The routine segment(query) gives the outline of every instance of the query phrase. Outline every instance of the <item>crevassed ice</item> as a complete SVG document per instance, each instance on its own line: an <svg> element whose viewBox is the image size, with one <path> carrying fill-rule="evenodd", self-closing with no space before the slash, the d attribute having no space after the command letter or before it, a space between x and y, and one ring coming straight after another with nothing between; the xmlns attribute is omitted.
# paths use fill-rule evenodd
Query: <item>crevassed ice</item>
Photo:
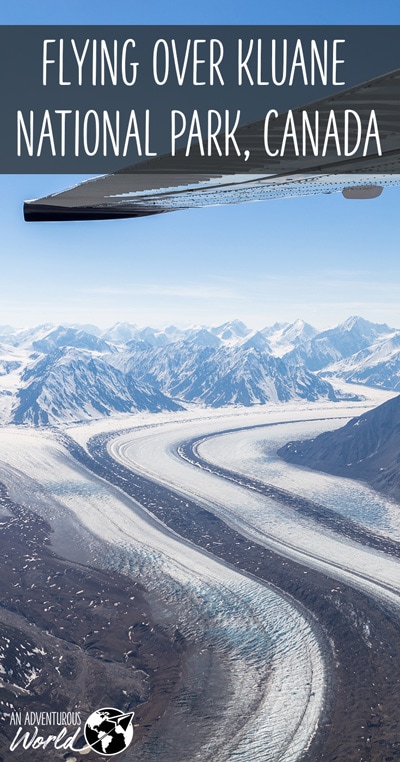
<svg viewBox="0 0 400 762"><path fill-rule="evenodd" d="M216 705L193 708L189 694L174 706L176 724L183 738L174 737L174 755L183 762L200 759L222 762L234 759L242 762L275 761L294 762L311 741L318 723L325 696L325 669L320 644L324 640L316 624L306 618L297 607L266 586L247 578L175 537L151 518L142 508L77 465L50 433L3 428L0 432L0 456L2 476L15 500L21 500L56 523L73 516L92 534L96 542L107 541L107 549L98 560L137 578L160 597L173 613L173 625L202 650L210 648L226 672L227 689ZM188 728L193 731L196 743L188 744Z"/></svg>

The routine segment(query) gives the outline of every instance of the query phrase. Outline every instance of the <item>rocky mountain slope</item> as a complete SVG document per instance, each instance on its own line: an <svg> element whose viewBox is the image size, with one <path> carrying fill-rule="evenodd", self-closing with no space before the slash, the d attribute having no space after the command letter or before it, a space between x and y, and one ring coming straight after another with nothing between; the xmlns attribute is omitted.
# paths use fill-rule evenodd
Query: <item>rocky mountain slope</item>
<svg viewBox="0 0 400 762"><path fill-rule="evenodd" d="M21 386L17 391L15 404L12 411L12 422L39 425L53 424L60 422L79 421L118 413L142 411L178 410L181 406L158 392L134 381L132 377L114 367L102 357L94 355L86 350L67 347L43 356L28 366L21 375Z"/></svg>
<svg viewBox="0 0 400 762"><path fill-rule="evenodd" d="M278 451L279 456L289 462L336 475L363 480L375 488L400 500L400 395L354 419L338 430L323 433L313 439L288 443Z"/></svg>

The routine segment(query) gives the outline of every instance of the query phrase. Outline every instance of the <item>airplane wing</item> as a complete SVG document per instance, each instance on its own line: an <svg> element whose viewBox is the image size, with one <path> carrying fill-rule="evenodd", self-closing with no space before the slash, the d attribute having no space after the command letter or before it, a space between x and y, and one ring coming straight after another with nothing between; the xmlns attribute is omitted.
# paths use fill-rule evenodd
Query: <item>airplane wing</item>
<svg viewBox="0 0 400 762"><path fill-rule="evenodd" d="M269 120L268 155L265 146L265 119L238 128L236 138L241 151L227 157L202 155L200 147L192 148L188 157L184 148L174 156L162 156L89 180L62 192L24 203L25 221L44 221L89 220L147 216L177 210L216 205L340 191L348 198L371 198L379 195L386 185L400 185L400 132L398 114L400 99L400 69L291 112L290 134L281 150L289 112L275 116ZM379 126L379 141L373 138L366 144L366 126L373 108ZM365 131L357 150L352 150L361 134L356 131L361 123ZM333 111L335 115L334 128L332 120ZM358 124L353 112L358 114Z"/></svg>

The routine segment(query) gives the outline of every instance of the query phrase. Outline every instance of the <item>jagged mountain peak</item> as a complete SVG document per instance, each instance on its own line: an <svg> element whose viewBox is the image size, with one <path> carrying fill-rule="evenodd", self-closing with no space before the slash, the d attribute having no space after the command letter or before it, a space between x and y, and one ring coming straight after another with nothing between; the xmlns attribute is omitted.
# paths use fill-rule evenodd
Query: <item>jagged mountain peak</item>
<svg viewBox="0 0 400 762"><path fill-rule="evenodd" d="M351 316L334 328L329 330L344 331L359 331L363 333L372 334L390 333L393 330L386 324L380 324L369 321L360 316Z"/></svg>
<svg viewBox="0 0 400 762"><path fill-rule="evenodd" d="M194 346L207 346L216 348L216 347L220 346L221 342L220 338L209 330L203 327L190 330L187 334L184 341L189 343Z"/></svg>
<svg viewBox="0 0 400 762"><path fill-rule="evenodd" d="M317 334L317 329L300 319L298 319L292 323L275 323L274 326L264 328L261 332L268 340L270 347L270 351L277 356L282 357L300 345L310 340L313 336Z"/></svg>
<svg viewBox="0 0 400 762"><path fill-rule="evenodd" d="M371 346L377 339L382 340L395 333L394 329L389 328L386 324L376 324L357 316L353 316L337 326L318 333L305 343L290 352L287 356L288 361L305 364L311 371L317 371L327 368L331 365L351 356Z"/></svg>
<svg viewBox="0 0 400 762"><path fill-rule="evenodd" d="M285 327L282 332L282 338L294 342L297 340L301 340L304 341L310 339L318 333L317 329L310 324L301 319L297 319L297 320L290 324Z"/></svg>
<svg viewBox="0 0 400 762"><path fill-rule="evenodd" d="M81 329L68 326L60 325L41 338L32 341L32 348L36 351L44 353L48 353L53 351L58 348L69 347L75 347L100 352L111 351L111 347L103 340Z"/></svg>
<svg viewBox="0 0 400 762"><path fill-rule="evenodd" d="M259 350L264 351L270 354L271 352L271 346L268 340L265 336L261 331L256 331L251 333L243 339L240 343L241 347L245 349L252 348Z"/></svg>
<svg viewBox="0 0 400 762"><path fill-rule="evenodd" d="M10 341L14 346L31 348L33 341L42 338L56 327L53 323L45 323L31 328L17 329L10 337Z"/></svg>
<svg viewBox="0 0 400 762"><path fill-rule="evenodd" d="M234 339L243 338L251 333L251 329L246 326L242 321L238 319L234 319L211 329L212 333L218 336L221 340L226 341Z"/></svg>

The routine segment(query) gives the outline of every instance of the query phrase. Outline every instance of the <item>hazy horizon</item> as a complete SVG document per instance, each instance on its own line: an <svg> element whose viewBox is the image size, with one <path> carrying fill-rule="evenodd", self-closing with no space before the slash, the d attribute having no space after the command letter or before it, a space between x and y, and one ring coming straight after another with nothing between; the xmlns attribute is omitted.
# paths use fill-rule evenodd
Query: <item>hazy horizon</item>
<svg viewBox="0 0 400 762"><path fill-rule="evenodd" d="M89 333L91 327L104 333L119 325L127 325L142 330L149 328L153 330L162 332L171 327L181 330L208 328L216 328L226 324L230 324L239 322L244 323L245 327L253 331L259 331L279 325L284 326L292 325L298 321L310 325L319 332L331 329L353 318L361 318L371 323L386 324L390 329L400 330L400 320L399 327L391 325L385 321L375 321L364 315L349 314L344 319L334 323L321 325L311 323L300 316L292 320L274 320L257 325L247 322L236 316L226 318L222 321L203 323L193 321L185 322L175 322L163 321L159 323L141 323L136 320L121 319L111 323L100 324L91 320L83 321L61 321L47 320L21 325L15 325L10 322L0 322L0 332L8 329L19 332L49 327L49 330L62 326L69 328L86 329Z"/></svg>

